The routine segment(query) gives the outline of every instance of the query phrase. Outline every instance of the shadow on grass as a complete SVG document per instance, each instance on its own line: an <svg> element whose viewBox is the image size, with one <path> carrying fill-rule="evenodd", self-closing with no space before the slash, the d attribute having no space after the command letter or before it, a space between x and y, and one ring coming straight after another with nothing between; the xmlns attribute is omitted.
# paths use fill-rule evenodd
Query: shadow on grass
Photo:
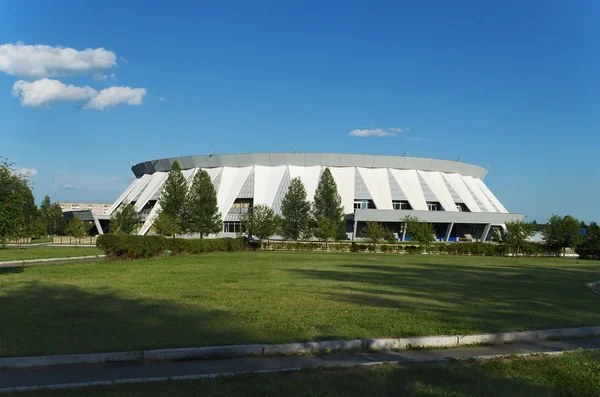
<svg viewBox="0 0 600 397"><path fill-rule="evenodd" d="M0 276L5 275L15 274L19 274L23 272L23 266L8 266L4 267L0 267Z"/></svg>
<svg viewBox="0 0 600 397"><path fill-rule="evenodd" d="M600 311L595 300L583 286L585 281L597 272L586 268L571 267L567 269L551 267L530 266L469 266L429 263L404 263L400 266L375 264L342 264L336 270L324 269L287 269L292 273L305 277L335 282L336 288L320 292L330 300L383 309L399 309L404 314L415 316L415 320L432 321L444 325L443 329L432 330L433 333L443 333L516 331L530 329L587 326L600 324Z"/></svg>
<svg viewBox="0 0 600 397"><path fill-rule="evenodd" d="M202 310L184 305L175 305L167 301L125 298L110 291L87 291L68 285L46 285L35 281L0 295L0 357L77 353L137 350L154 348L203 346L206 338L208 345L227 344L231 341L246 339L244 330L227 328L223 324L231 324L229 313L222 310Z"/></svg>

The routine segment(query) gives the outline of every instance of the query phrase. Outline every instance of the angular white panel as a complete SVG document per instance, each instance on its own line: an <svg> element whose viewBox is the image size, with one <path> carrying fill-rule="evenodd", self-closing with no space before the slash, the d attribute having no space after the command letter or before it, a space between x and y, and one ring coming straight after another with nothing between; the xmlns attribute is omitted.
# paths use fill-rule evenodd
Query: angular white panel
<svg viewBox="0 0 600 397"><path fill-rule="evenodd" d="M152 178L153 174L152 175L148 174L144 174L140 179L140 180L132 190L131 190L123 201L126 202L130 202L142 191Z"/></svg>
<svg viewBox="0 0 600 397"><path fill-rule="evenodd" d="M214 181L217 176L221 170L222 169L227 168L225 167L218 167L214 168L207 168L203 170L206 171L210 177L211 181L215 182ZM226 167L231 169L233 167Z"/></svg>
<svg viewBox="0 0 600 397"><path fill-rule="evenodd" d="M137 201L134 208L138 212L146 205L149 200L162 186L166 180L168 176L168 172L157 172L153 174L151 179L146 186Z"/></svg>
<svg viewBox="0 0 600 397"><path fill-rule="evenodd" d="M311 166L307 167L295 166L290 165L289 168L291 178L300 177L305 187L307 195L307 199L310 201L313 201L315 192L319 182L319 179L322 167L320 166Z"/></svg>
<svg viewBox="0 0 600 397"><path fill-rule="evenodd" d="M476 183L474 178L470 176L465 176L461 175L461 177L465 183L484 206L487 212L496 212L496 211L489 200L487 198Z"/></svg>
<svg viewBox="0 0 600 397"><path fill-rule="evenodd" d="M463 201L464 204L468 207L471 212L482 212L475 200L469 192L464 182L461 178L459 174L451 173L442 173L443 178L447 180L451 187L453 188Z"/></svg>
<svg viewBox="0 0 600 397"><path fill-rule="evenodd" d="M337 186L338 192L340 194L345 214L350 214L354 212L354 206L355 174L355 167L329 167Z"/></svg>
<svg viewBox="0 0 600 397"><path fill-rule="evenodd" d="M220 185L217 194L217 198L219 209L223 219L225 218L237 196L242 186L246 180L253 166L249 166L247 167L223 167Z"/></svg>
<svg viewBox="0 0 600 397"><path fill-rule="evenodd" d="M458 211L450 193L443 180L440 172L432 171L417 171L425 181L434 194L438 199L445 211L452 211L456 212Z"/></svg>
<svg viewBox="0 0 600 397"><path fill-rule="evenodd" d="M383 168L376 169L357 167L358 171L362 177L373 199L376 208L380 210L389 209L393 209L392 204L392 200L390 188L388 180L387 169Z"/></svg>
<svg viewBox="0 0 600 397"><path fill-rule="evenodd" d="M506 209L485 184L481 179L475 178L474 180L486 196L495 206L500 212L505 213L509 213Z"/></svg>
<svg viewBox="0 0 600 397"><path fill-rule="evenodd" d="M114 203L112 205L109 209L108 212L109 217L114 211L122 202L125 198L135 187L140 181L140 179L136 178Z"/></svg>
<svg viewBox="0 0 600 397"><path fill-rule="evenodd" d="M141 228L138 232L138 235L145 235L148 231L154 222L156 217L161 210L162 208L158 201L148 215L147 219L146 220Z"/></svg>
<svg viewBox="0 0 600 397"><path fill-rule="evenodd" d="M390 171L395 179L406 195L411 206L415 210L428 210L428 208L421 188L416 170L403 170L393 169L389 168Z"/></svg>
<svg viewBox="0 0 600 397"><path fill-rule="evenodd" d="M254 205L260 204L264 204L270 207L272 206L277 191L287 167L283 166L270 167L257 165L253 167L255 171L254 178Z"/></svg>

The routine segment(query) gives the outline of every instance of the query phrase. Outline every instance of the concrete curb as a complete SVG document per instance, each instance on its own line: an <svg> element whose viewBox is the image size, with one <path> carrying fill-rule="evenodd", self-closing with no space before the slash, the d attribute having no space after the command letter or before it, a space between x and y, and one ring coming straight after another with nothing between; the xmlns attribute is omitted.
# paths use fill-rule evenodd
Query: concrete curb
<svg viewBox="0 0 600 397"><path fill-rule="evenodd" d="M127 378L112 380L57 384L38 386L26 386L20 387L0 388L0 393L7 393L39 391L104 386L109 386L127 384L166 382L189 380L210 379L223 376L233 376L247 374L265 374L274 373L297 372L305 368L318 368L314 365L305 367L295 367L272 369L243 371L235 372L223 372L204 374L172 376L143 377L139 378ZM537 357L559 357L574 350L564 350L560 351L529 353L522 353L491 355L485 355L466 357L479 361L487 361L497 359L518 357L522 358ZM402 360L376 361L364 363L356 363L339 366L348 368L355 367L369 367L383 365L421 364L440 362L447 362L453 360L452 358L433 358L425 360Z"/></svg>
<svg viewBox="0 0 600 397"><path fill-rule="evenodd" d="M586 284L592 291L593 292L599 295L600 295L600 281L595 281L597 282L588 283Z"/></svg>
<svg viewBox="0 0 600 397"><path fill-rule="evenodd" d="M342 340L292 343L284 344L258 344L165 349L138 351L25 357L0 358L0 369L44 367L67 365L83 365L113 363L144 363L195 360L215 358L229 358L247 356L267 356L366 350L378 351L403 350L414 348L444 348L480 344L498 344L541 340L583 337L600 335L600 326L555 329L520 332L493 333L476 335L454 336L443 335L400 338Z"/></svg>
<svg viewBox="0 0 600 397"><path fill-rule="evenodd" d="M82 256L74 257L54 258L50 258L32 259L24 260L4 261L0 262L0 267L7 266L20 265L40 263L45 263L63 261L70 261L79 260L94 259L103 258L107 255L101 254L102 255Z"/></svg>

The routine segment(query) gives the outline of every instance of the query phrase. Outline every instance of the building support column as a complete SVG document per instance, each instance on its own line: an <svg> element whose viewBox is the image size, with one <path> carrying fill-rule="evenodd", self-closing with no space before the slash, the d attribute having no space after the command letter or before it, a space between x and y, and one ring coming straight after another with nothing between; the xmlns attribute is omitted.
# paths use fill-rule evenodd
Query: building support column
<svg viewBox="0 0 600 397"><path fill-rule="evenodd" d="M406 223L403 223L402 230L402 239L401 241L405 242L406 230Z"/></svg>
<svg viewBox="0 0 600 397"><path fill-rule="evenodd" d="M354 226L353 231L352 241L354 241L356 237L357 229L357 224L358 222L355 218L354 222Z"/></svg>
<svg viewBox="0 0 600 397"><path fill-rule="evenodd" d="M97 229L97 231L99 235L103 235L104 233L101 226L99 221L97 217L96 216L92 214L95 225Z"/></svg>
<svg viewBox="0 0 600 397"><path fill-rule="evenodd" d="M448 242L451 235L451 232L453 228L454 223L450 223L447 228L446 233L444 239L444 241Z"/></svg>
<svg viewBox="0 0 600 397"><path fill-rule="evenodd" d="M491 228L491 224L487 224L484 229L481 239L482 242L485 242L489 233Z"/></svg>

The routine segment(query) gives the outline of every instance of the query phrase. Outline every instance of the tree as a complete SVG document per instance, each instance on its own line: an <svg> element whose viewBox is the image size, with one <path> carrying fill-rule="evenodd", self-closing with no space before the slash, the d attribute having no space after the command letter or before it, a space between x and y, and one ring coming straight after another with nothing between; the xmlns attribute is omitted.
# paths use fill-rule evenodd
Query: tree
<svg viewBox="0 0 600 397"><path fill-rule="evenodd" d="M173 237L179 234L181 229L178 220L172 217L162 210L155 218L152 226L157 233L166 236Z"/></svg>
<svg viewBox="0 0 600 397"><path fill-rule="evenodd" d="M566 254L566 247L570 247L574 248L582 242L584 241L581 232L580 222L575 218L568 215L563 217L554 214L550 217L546 226L542 233L544 237L545 241L549 248L558 251L562 249L564 257Z"/></svg>
<svg viewBox="0 0 600 397"><path fill-rule="evenodd" d="M29 222L33 219L32 215L35 211L35 204L31 205L31 199L33 196L26 176L19 175L14 170L11 163L0 157L0 244L4 244L8 238L10 238L16 234L21 234L23 230L27 228Z"/></svg>
<svg viewBox="0 0 600 397"><path fill-rule="evenodd" d="M505 224L506 230L497 234L494 238L499 242L508 246L513 255L518 255L521 248L530 236L531 237L534 233L537 225L532 223L517 221L507 221Z"/></svg>
<svg viewBox="0 0 600 397"><path fill-rule="evenodd" d="M80 219L75 216L69 223L66 229L66 234L73 236L76 240L75 246L77 247L80 239L88 235L89 227L87 223Z"/></svg>
<svg viewBox="0 0 600 397"><path fill-rule="evenodd" d="M338 192L337 186L329 168L325 168L322 174L317 188L315 194L313 206L313 215L317 223L317 227L315 235L326 242L330 239L341 240L346 239L345 222L345 215L341 201L341 197Z"/></svg>
<svg viewBox="0 0 600 397"><path fill-rule="evenodd" d="M185 231L189 233L200 233L201 239L205 235L213 233L217 233L222 230L222 226L221 215L218 208L216 192L208 174L205 170L200 169L194 177L191 187L186 196L182 212L182 225Z"/></svg>
<svg viewBox="0 0 600 397"><path fill-rule="evenodd" d="M259 204L249 209L248 212L240 214L239 218L244 231L247 232L249 237L253 235L262 240L266 239L267 240L277 232L279 226L280 220L273 210L267 205L263 204Z"/></svg>
<svg viewBox="0 0 600 397"><path fill-rule="evenodd" d="M134 203L123 203L118 211L117 211L111 216L110 225L111 229L113 233L124 234L131 234L138 229L139 225L142 221L142 216L136 211Z"/></svg>
<svg viewBox="0 0 600 397"><path fill-rule="evenodd" d="M368 238L372 244L373 250L375 250L376 244L380 241L384 239L388 233L388 229L383 226L382 224L375 221L367 221L365 226L362 230L362 236Z"/></svg>
<svg viewBox="0 0 600 397"><path fill-rule="evenodd" d="M411 239L415 241L427 252L431 243L435 240L435 231L430 223L423 222L419 222L417 217L406 216L403 221L406 229L406 233Z"/></svg>
<svg viewBox="0 0 600 397"><path fill-rule="evenodd" d="M281 210L283 219L283 223L281 229L283 237L287 239L297 240L310 238L311 234L311 216L310 212L311 208L310 202L307 200L307 196L305 188L300 178L296 177L291 180L289 188L282 202Z"/></svg>
<svg viewBox="0 0 600 397"><path fill-rule="evenodd" d="M58 203L52 203L50 197L46 195L40 206L40 217L46 228L45 234L50 235L58 234L56 235L64 234L66 226L66 222L63 215L61 207Z"/></svg>
<svg viewBox="0 0 600 397"><path fill-rule="evenodd" d="M586 228L586 233L584 245L588 248L600 248L600 226L595 222L591 222Z"/></svg>
<svg viewBox="0 0 600 397"><path fill-rule="evenodd" d="M182 209L184 205L187 192L187 185L179 164L176 160L172 165L160 197L159 202L163 212L171 218L180 221Z"/></svg>

